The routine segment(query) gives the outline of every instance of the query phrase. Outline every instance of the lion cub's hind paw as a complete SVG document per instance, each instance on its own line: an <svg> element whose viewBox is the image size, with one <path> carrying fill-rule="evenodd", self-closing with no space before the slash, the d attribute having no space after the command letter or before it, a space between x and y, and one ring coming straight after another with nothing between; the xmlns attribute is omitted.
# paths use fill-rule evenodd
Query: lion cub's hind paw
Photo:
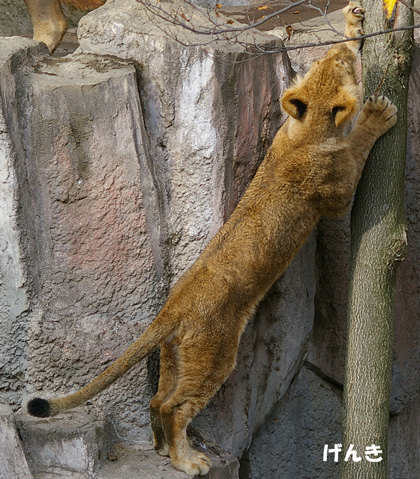
<svg viewBox="0 0 420 479"><path fill-rule="evenodd" d="M171 458L172 459L172 463L175 468L193 476L198 475L203 476L207 474L210 470L212 464L210 459L204 454L197 451L193 451L186 457L179 457L175 459Z"/></svg>
<svg viewBox="0 0 420 479"><path fill-rule="evenodd" d="M167 457L170 455L169 452L169 447L165 444L157 448L155 445L155 449L158 454L162 456Z"/></svg>

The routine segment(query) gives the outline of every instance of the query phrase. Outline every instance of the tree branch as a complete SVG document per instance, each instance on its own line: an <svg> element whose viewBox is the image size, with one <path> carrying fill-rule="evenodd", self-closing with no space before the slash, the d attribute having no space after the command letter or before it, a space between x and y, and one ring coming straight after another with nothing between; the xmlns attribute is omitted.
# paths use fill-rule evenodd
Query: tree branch
<svg viewBox="0 0 420 479"><path fill-rule="evenodd" d="M164 30L160 27L164 33L186 47L209 46L221 41L234 42L243 47L247 53L253 56L259 56L263 54L275 54L300 49L334 45L348 41L341 32L337 31L330 22L327 15L329 0L326 4L324 9L312 4L310 0L300 0L292 3L266 16L258 21L243 25L228 18L218 12L220 7L211 10L195 5L188 0L184 0L184 8L173 9L172 4L160 1L146 0L137 0L151 15L155 16L173 26L184 29L199 37L197 41L190 39L189 41L181 40L176 31ZM342 39L314 42L298 45L275 45L260 44L245 40L240 36L250 31L256 31L266 22L286 12L303 4L318 11L327 24L330 31L342 37ZM420 24L408 25L372 32L359 37L356 39L366 39L381 35L385 35L406 30L420 28ZM199 14L199 18L204 19L206 23L193 20L195 14ZM226 23L232 21L232 26ZM223 23L219 19L223 17ZM209 39L204 41L203 37ZM404 0L399 1L405 4Z"/></svg>

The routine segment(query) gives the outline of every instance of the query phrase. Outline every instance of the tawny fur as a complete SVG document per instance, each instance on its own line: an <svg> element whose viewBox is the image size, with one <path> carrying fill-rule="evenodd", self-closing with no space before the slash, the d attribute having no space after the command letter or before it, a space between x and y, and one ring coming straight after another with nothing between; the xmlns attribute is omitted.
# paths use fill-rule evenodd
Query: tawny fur
<svg viewBox="0 0 420 479"><path fill-rule="evenodd" d="M61 3L66 3L86 12L94 9L104 4L105 1L99 0L25 0L26 7L30 15L33 27L33 38L38 41L45 43L51 53L53 53L61 41L68 28L68 23L64 15L61 7Z"/></svg>
<svg viewBox="0 0 420 479"><path fill-rule="evenodd" d="M33 38L38 41L46 44L51 53L54 51L61 41L68 27L68 23L62 12L60 0L25 0L26 6L30 15L33 27Z"/></svg>
<svg viewBox="0 0 420 479"><path fill-rule="evenodd" d="M208 473L211 464L207 457L191 448L186 435L186 429L191 420L209 401L234 368L240 337L251 314L275 280L282 274L301 247L321 216L339 216L347 210L369 152L376 140L396 123L396 107L385 97L369 98L351 131L346 137L344 131L360 108L356 83L354 41L352 45L341 44L331 48L322 59L314 64L305 76L285 92L281 104L290 117L276 135L272 145L248 189L228 221L215 236L195 263L175 285L160 313L139 339L118 359L92 382L74 394L51 400L34 399L27 407L32 414L44 416L51 415L82 404L103 390L159 345L161 349L161 366L158 392L151 402L151 420L156 450L162 454L169 454L174 467L192 475ZM345 34L349 37L359 36L364 11L354 2L344 9L347 25Z"/></svg>

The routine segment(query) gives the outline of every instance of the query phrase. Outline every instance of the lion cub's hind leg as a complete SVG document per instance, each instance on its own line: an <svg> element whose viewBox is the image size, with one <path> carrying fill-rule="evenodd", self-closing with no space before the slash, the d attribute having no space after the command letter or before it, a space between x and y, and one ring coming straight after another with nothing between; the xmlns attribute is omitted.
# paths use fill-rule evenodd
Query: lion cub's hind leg
<svg viewBox="0 0 420 479"><path fill-rule="evenodd" d="M160 455L169 456L169 447L164 434L160 410L162 404L169 400L178 385L178 370L179 372L178 355L175 346L169 343L164 343L161 345L160 360L160 370L158 392L152 399L150 403L150 409L151 425L154 437L154 445L155 449Z"/></svg>
<svg viewBox="0 0 420 479"><path fill-rule="evenodd" d="M180 358L179 380L176 388L169 400L162 404L160 408L160 414L165 437L169 446L169 454L174 467L191 475L204 475L209 472L211 465L210 459L204 454L192 448L186 432L187 427L193 418L210 400L233 369L237 352L231 348L218 347L216 351L210 347L211 339L207 337L201 337L181 344L178 351Z"/></svg>
<svg viewBox="0 0 420 479"><path fill-rule="evenodd" d="M185 397L186 388L181 387L177 390L172 398L161 406L161 414L163 426L167 440L169 444L169 454L174 467L191 475L204 475L209 472L211 465L210 459L204 454L192 448L186 433L187 427L193 417L206 405L210 398L209 396L200 397L191 397L195 391L189 388L192 386L195 389L193 384L188 384L188 398Z"/></svg>

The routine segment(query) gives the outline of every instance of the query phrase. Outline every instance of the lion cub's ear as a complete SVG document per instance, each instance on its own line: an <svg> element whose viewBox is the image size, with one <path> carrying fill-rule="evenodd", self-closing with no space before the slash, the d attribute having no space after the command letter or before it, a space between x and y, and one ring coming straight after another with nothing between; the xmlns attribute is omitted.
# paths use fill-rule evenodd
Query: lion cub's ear
<svg viewBox="0 0 420 479"><path fill-rule="evenodd" d="M307 111L308 104L306 100L301 93L300 88L296 87L292 87L285 92L282 98L281 103L283 109L287 114L296 119L301 119Z"/></svg>
<svg viewBox="0 0 420 479"><path fill-rule="evenodd" d="M334 105L331 109L331 113L333 117L335 124L337 128L347 121L351 120L358 110L358 104L357 97L346 91L342 90L339 95L334 98Z"/></svg>

